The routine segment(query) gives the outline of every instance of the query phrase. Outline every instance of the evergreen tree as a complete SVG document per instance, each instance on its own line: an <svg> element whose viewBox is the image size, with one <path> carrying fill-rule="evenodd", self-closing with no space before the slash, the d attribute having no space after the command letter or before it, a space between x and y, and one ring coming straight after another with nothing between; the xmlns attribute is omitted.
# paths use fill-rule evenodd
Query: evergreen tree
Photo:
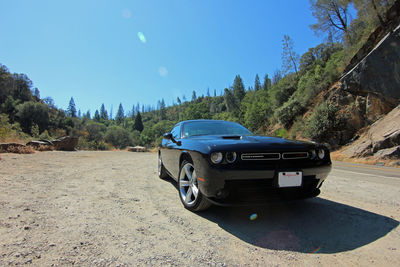
<svg viewBox="0 0 400 267"><path fill-rule="evenodd" d="M104 102L101 106L100 111L100 118L103 120L108 120L108 115L104 105Z"/></svg>
<svg viewBox="0 0 400 267"><path fill-rule="evenodd" d="M38 88L34 88L34 92L33 95L39 99L40 99L40 92Z"/></svg>
<svg viewBox="0 0 400 267"><path fill-rule="evenodd" d="M79 108L78 112L78 116L77 114L78 118L81 118L81 110Z"/></svg>
<svg viewBox="0 0 400 267"><path fill-rule="evenodd" d="M210 92L208 87L207 90L207 96L210 97Z"/></svg>
<svg viewBox="0 0 400 267"><path fill-rule="evenodd" d="M124 110L122 104L123 103L120 103L116 116L116 121L118 124L122 123L122 120L123 122L125 116L124 114Z"/></svg>
<svg viewBox="0 0 400 267"><path fill-rule="evenodd" d="M94 120L98 122L99 122L101 118L100 115L99 111L97 110L96 109L94 116Z"/></svg>
<svg viewBox="0 0 400 267"><path fill-rule="evenodd" d="M264 78L264 82L262 88L263 90L268 91L271 87L271 78L270 80L268 74L266 74Z"/></svg>
<svg viewBox="0 0 400 267"><path fill-rule="evenodd" d="M284 35L282 42L283 49L282 54L282 65L285 72L286 73L293 71L297 74L298 70L297 66L299 61L299 56L294 50L294 43L292 39L287 35Z"/></svg>
<svg viewBox="0 0 400 267"><path fill-rule="evenodd" d="M238 103L240 103L246 94L244 85L242 80L240 76L241 75L236 75L235 80L234 78L233 91L233 95L237 102Z"/></svg>
<svg viewBox="0 0 400 267"><path fill-rule="evenodd" d="M226 107L228 112L230 112L234 113L238 112L238 106L237 101L231 91L227 88L225 88L224 93L224 98Z"/></svg>
<svg viewBox="0 0 400 267"><path fill-rule="evenodd" d="M255 79L255 81L254 90L257 91L261 89L261 85L260 80L258 74L256 74Z"/></svg>
<svg viewBox="0 0 400 267"><path fill-rule="evenodd" d="M73 97L71 97L68 108L67 109L67 115L71 117L76 117L76 108L75 103Z"/></svg>
<svg viewBox="0 0 400 267"><path fill-rule="evenodd" d="M177 101L178 105L181 105L181 100L178 96L177 98Z"/></svg>
<svg viewBox="0 0 400 267"><path fill-rule="evenodd" d="M197 92L193 91L192 96L192 101L195 101L197 98L196 93Z"/></svg>
<svg viewBox="0 0 400 267"><path fill-rule="evenodd" d="M135 118L135 121L133 126L134 130L136 130L140 132L142 132L144 128L143 125L141 116L140 112L138 112Z"/></svg>
<svg viewBox="0 0 400 267"><path fill-rule="evenodd" d="M214 97L216 97L217 96L216 89L214 89Z"/></svg>
<svg viewBox="0 0 400 267"><path fill-rule="evenodd" d="M165 120L166 118L166 105L164 99L162 99L162 101L160 103L160 114L161 120Z"/></svg>

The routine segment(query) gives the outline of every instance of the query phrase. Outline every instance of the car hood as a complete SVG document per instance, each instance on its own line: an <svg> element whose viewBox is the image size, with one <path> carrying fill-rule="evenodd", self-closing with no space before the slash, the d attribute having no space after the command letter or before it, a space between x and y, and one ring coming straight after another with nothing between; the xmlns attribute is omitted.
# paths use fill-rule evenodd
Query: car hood
<svg viewBox="0 0 400 267"><path fill-rule="evenodd" d="M317 145L312 142L299 141L286 139L277 137L259 136L252 135L234 136L236 135L226 136L209 135L205 136L194 136L183 139L187 141L193 145L197 143L199 146L206 147L211 151L215 151L219 150L224 151L244 151L251 152L249 151L257 152L279 150L295 150L295 151L311 149Z"/></svg>

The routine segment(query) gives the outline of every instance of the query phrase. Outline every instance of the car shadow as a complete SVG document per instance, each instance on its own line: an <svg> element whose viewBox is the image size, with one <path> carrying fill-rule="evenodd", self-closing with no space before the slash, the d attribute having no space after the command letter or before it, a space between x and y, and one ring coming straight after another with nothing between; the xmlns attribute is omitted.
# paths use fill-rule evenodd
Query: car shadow
<svg viewBox="0 0 400 267"><path fill-rule="evenodd" d="M352 250L373 242L385 236L399 225L399 221L388 217L365 210L319 197L294 202L236 207L223 207L214 205L206 211L198 212L199 216L216 223L224 230L248 243L259 247L278 250L294 251L304 253L324 253L329 254ZM166 180L178 189L177 182L171 178Z"/></svg>
<svg viewBox="0 0 400 267"><path fill-rule="evenodd" d="M208 210L197 214L218 224L221 228L244 241L255 246L276 250L283 250L307 253L334 253L352 250L368 244L383 237L399 225L399 222L391 218L354 207L317 197L317 198L289 203L283 203L264 206L230 207L213 206Z"/></svg>

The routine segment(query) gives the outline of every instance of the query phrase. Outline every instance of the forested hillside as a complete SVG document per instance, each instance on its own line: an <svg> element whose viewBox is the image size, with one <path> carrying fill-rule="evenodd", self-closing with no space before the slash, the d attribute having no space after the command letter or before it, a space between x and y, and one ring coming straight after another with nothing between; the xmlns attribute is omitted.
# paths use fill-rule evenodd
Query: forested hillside
<svg viewBox="0 0 400 267"><path fill-rule="evenodd" d="M274 73L271 77L267 74L255 75L254 81L243 81L239 73L233 78L233 85L229 88L218 88L218 92L224 91L221 95L217 95L216 90L194 90L190 100L178 97L174 105L166 106L164 99L156 100L157 108L133 103L128 112L120 103L116 116L112 116L105 108L104 104L99 103L99 109L92 113L79 111L72 96L67 110L59 109L50 97L41 98L39 89L34 87L32 82L27 75L11 73L5 65L0 65L0 142L9 141L25 141L29 139L45 139L67 135L79 136L79 149L108 149L112 147L123 148L129 145L142 145L153 146L160 142L162 134L170 130L173 125L179 121L191 119L220 119L240 122L254 132L292 138L304 138L320 141L327 141L330 131L343 127L350 115L339 108L338 104L323 100L316 103L315 98L321 91L329 89L339 78L354 56L364 44L372 32L379 26L383 27L387 24L386 11L397 1L391 0L311 0L311 11L318 22L310 26L316 33L326 38L324 43L312 48L300 56L296 53L295 40L284 34L282 41L282 68ZM351 9L356 10L357 16L351 20Z"/></svg>

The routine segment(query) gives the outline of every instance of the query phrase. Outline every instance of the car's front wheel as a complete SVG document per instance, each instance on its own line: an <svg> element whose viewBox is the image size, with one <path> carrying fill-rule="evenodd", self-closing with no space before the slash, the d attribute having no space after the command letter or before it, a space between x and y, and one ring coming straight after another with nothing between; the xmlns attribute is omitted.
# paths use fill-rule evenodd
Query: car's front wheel
<svg viewBox="0 0 400 267"><path fill-rule="evenodd" d="M170 176L167 173L167 172L164 166L162 160L160 152L158 155L158 174L159 178L164 179L166 179Z"/></svg>
<svg viewBox="0 0 400 267"><path fill-rule="evenodd" d="M182 204L183 202L184 207L192 211L199 211L204 210L210 207L211 203L204 197L200 191L198 186L198 182L196 172L194 166L192 162L187 160L184 160L181 165L178 183L179 190L179 194Z"/></svg>

